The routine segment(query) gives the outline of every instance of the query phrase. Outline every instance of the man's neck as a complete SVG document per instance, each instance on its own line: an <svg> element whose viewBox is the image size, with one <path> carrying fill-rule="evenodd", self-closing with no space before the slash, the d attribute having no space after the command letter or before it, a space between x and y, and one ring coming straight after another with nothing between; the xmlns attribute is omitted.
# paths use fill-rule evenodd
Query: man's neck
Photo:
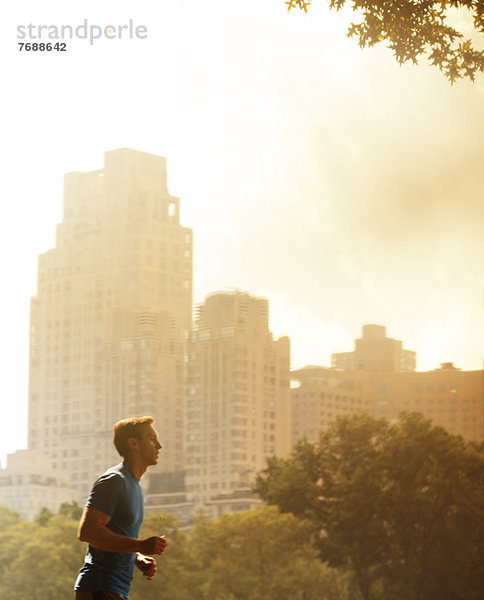
<svg viewBox="0 0 484 600"><path fill-rule="evenodd" d="M130 470L137 479L140 480L143 474L146 472L147 468L142 462L138 455L132 455L124 459L124 463Z"/></svg>

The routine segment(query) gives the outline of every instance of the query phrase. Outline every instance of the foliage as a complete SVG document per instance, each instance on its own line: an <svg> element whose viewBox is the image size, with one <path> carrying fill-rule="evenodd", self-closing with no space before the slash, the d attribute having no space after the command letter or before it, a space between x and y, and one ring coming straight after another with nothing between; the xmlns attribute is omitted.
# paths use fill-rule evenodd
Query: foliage
<svg viewBox="0 0 484 600"><path fill-rule="evenodd" d="M278 600L298 598L306 600L343 600L351 597L348 577L320 563L313 544L314 528L311 523L300 520L289 514L283 515L272 506L264 509L224 515L217 521L200 516L189 533L162 524L159 516L149 515L144 526L143 535L152 535L166 530L170 545L158 562L160 571L152 583L137 578L133 581L131 600L153 600L166 597L176 600Z"/></svg>
<svg viewBox="0 0 484 600"><path fill-rule="evenodd" d="M78 502L73 501L70 503L66 502L62 503L59 509L59 514L67 516L77 521L79 521L83 512L83 508L79 506Z"/></svg>
<svg viewBox="0 0 484 600"><path fill-rule="evenodd" d="M415 64L420 56L426 54L431 64L439 68L452 83L461 78L468 78L474 82L476 74L484 72L484 51L475 49L471 40L449 24L449 9L466 9L472 17L475 34L484 34L484 3L480 0L329 0L330 8L340 10L347 4L361 16L361 21L350 25L347 36L356 36L361 48L373 46L380 43L387 43L400 64L410 61ZM298 8L306 12L313 0L287 0L288 10Z"/></svg>
<svg viewBox="0 0 484 600"><path fill-rule="evenodd" d="M272 508L225 515L216 521L200 519L193 530L193 542L206 566L207 578L207 598L216 599L232 598L236 599L267 600L289 598L298 595L309 600L322 600L339 597L340 589L334 589L327 569L318 564L317 555L311 542L314 534L314 528L311 523L302 521L289 514L283 515Z"/></svg>
<svg viewBox="0 0 484 600"><path fill-rule="evenodd" d="M364 600L379 597L407 600L477 600L483 573L484 546L483 513L484 448L434 427L419 415L402 415L398 426L363 415L342 418L328 431L321 433L319 443L299 442L290 459L271 459L266 469L257 479L256 490L266 501L312 521L321 533L319 544L321 558L334 566L345 566L353 572Z"/></svg>
<svg viewBox="0 0 484 600"><path fill-rule="evenodd" d="M77 523L63 515L54 515L42 524L38 522L30 523L19 519L2 528L0 536L0 599L5 600L63 600L67 597L72 597L73 582L82 560L84 549L76 538Z"/></svg>
<svg viewBox="0 0 484 600"><path fill-rule="evenodd" d="M191 571L190 550L188 546L188 535L179 529L176 518L171 515L165 514L148 513L145 518L140 534L142 538L154 535L166 535L169 544L162 556L156 558L158 570L154 580L150 582L143 578L139 573L135 573L131 589L130 600L155 600L159 598L169 598L173 600L182 600L191 598L191 582L193 578Z"/></svg>
<svg viewBox="0 0 484 600"><path fill-rule="evenodd" d="M162 556L157 558L158 571L153 581L148 581L135 570L130 600L262 600L348 600L355 597L347 575L320 562L311 541L314 535L314 526L289 514L282 515L272 506L256 511L227 515L216 521L200 517L190 531L181 531L174 517L166 514L147 513L141 533L142 538L152 535L166 534L170 544ZM83 559L85 548L76 538L78 506L65 504L57 514L33 523L24 521L16 512L0 506L0 599L5 600L64 600L73 596L72 588Z"/></svg>
<svg viewBox="0 0 484 600"><path fill-rule="evenodd" d="M36 523L37 523L42 526L46 526L49 521L53 515L52 511L45 507L43 507L40 511L36 519Z"/></svg>

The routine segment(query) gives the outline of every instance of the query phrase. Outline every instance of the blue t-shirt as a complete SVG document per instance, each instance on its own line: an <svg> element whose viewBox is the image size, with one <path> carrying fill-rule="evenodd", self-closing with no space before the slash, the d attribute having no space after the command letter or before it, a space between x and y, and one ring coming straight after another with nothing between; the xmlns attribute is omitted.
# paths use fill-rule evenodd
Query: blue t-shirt
<svg viewBox="0 0 484 600"><path fill-rule="evenodd" d="M143 492L138 480L123 462L108 470L96 480L86 503L87 507L96 509L112 517L106 526L115 533L134 538L138 538L140 528L144 515L144 505ZM89 545L85 557L85 562L78 575L74 589L80 589L94 591L114 592L128 598L135 560L135 553L117 553L100 550Z"/></svg>

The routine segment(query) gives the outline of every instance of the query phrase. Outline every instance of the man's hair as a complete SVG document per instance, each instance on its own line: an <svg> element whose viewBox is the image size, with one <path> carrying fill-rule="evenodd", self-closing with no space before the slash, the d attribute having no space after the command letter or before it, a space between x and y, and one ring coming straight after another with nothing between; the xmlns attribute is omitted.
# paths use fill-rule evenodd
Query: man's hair
<svg viewBox="0 0 484 600"><path fill-rule="evenodd" d="M154 418L150 416L142 416L144 417L139 417L124 419L116 423L113 428L113 442L119 454L124 458L126 458L128 451L128 439L130 438L141 439L143 430L146 425L150 425L154 423Z"/></svg>

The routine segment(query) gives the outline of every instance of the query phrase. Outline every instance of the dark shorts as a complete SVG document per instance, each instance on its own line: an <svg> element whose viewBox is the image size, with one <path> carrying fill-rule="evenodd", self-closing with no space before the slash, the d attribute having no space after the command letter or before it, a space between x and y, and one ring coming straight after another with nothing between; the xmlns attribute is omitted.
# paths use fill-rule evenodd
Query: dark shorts
<svg viewBox="0 0 484 600"><path fill-rule="evenodd" d="M75 600L127 600L125 597L117 593L109 592L97 591L79 590L75 590Z"/></svg>

